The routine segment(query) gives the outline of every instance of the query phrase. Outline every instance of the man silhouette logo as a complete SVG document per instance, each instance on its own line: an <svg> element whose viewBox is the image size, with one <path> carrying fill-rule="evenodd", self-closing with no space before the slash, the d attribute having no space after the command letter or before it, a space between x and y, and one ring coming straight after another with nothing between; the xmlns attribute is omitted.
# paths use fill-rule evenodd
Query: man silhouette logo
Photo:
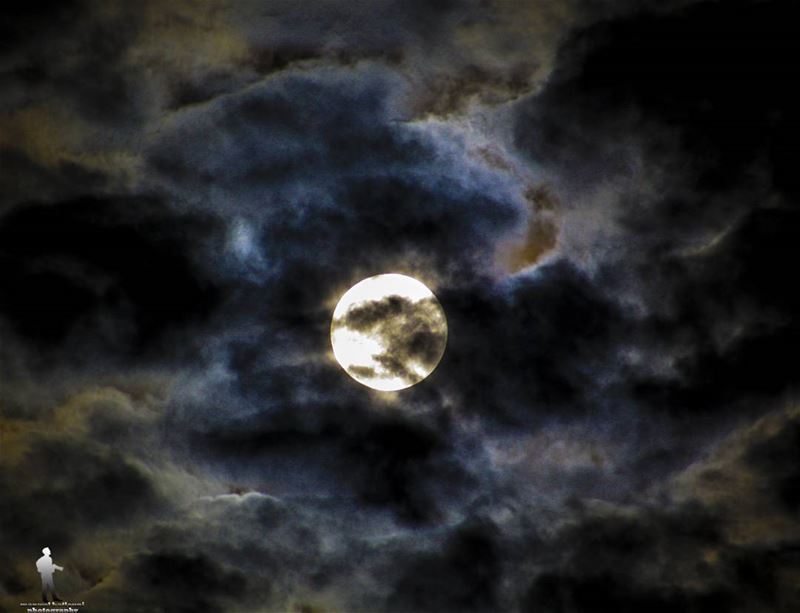
<svg viewBox="0 0 800 613"><path fill-rule="evenodd" d="M42 551L44 555L37 560L36 565L37 570L41 576L42 584L42 596L43 602L47 603L48 599L47 595L49 591L51 597L54 602L60 602L62 601L55 591L53 580L53 575L56 570L62 571L64 567L54 564L50 555L52 551L46 546Z"/></svg>

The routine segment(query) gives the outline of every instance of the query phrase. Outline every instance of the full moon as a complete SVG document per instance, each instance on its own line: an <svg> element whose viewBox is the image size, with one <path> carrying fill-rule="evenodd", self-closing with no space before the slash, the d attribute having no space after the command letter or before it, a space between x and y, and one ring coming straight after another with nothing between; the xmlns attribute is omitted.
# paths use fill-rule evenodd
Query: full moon
<svg viewBox="0 0 800 613"><path fill-rule="evenodd" d="M447 340L447 323L443 309L431 290L418 280L401 274L382 274L362 280L343 294L334 310L331 325L331 339L334 356L343 369L355 380L371 388L382 391L396 391L415 385L431 374L443 356Z"/></svg>

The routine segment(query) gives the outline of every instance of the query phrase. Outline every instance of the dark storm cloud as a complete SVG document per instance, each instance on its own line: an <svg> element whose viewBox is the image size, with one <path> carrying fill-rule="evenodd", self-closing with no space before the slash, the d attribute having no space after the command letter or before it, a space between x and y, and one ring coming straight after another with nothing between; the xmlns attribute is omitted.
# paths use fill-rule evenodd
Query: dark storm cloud
<svg viewBox="0 0 800 613"><path fill-rule="evenodd" d="M794 12L788 3L705 4L672 15L644 16L598 25L575 36L561 51L559 66L544 92L519 106L514 130L518 146L549 171L564 200L573 204L562 223L562 255L588 271L580 287L607 307L585 311L577 322L606 321L576 345L589 354L608 352L601 361L556 358L558 379L570 382L569 407L582 397L598 410L597 397L635 405L638 419L652 411L696 450L685 452L678 441L667 443L665 458L644 461L657 444L653 436L630 450L625 459L656 479L668 479L670 458L687 464L709 445L709 433L697 437L689 432L707 430L709 414L717 421L740 423L793 396L799 378L791 348L796 342L796 293L785 273L788 263L796 260L796 184L786 170L796 158L783 143L796 133L795 102L787 89L795 41L786 28ZM702 480L689 480L682 501L659 508L635 507L618 516L597 510L579 512L572 527L537 542L543 569L520 600L521 611L684 611L792 610L799 600L789 578L796 572L795 419L775 425L770 436L747 438L733 459L710 462ZM576 394L602 382L616 353L621 376L599 396ZM445 294L442 298L451 321L452 349L457 350L456 320ZM580 222L603 210L599 229ZM592 372L587 380L568 376L570 363L575 373ZM534 289L541 280L532 274L525 284ZM536 308L549 303L537 290ZM555 326L569 340L569 325ZM546 317L557 322L560 310ZM641 188L650 180L656 189Z"/></svg>
<svg viewBox="0 0 800 613"><path fill-rule="evenodd" d="M504 289L475 285L443 292L440 296L448 317L450 339L447 354L440 368L444 383L463 399L463 411L476 411L495 418L526 421L535 415L545 416L557 412L582 413L594 402L598 383L591 374L594 366L608 359L615 338L626 332L626 322L618 307L586 276L567 261L557 260L543 265L528 277L521 277Z"/></svg>
<svg viewBox="0 0 800 613"><path fill-rule="evenodd" d="M0 537L2 544L2 581L8 593L21 595L36 590L34 577L30 570L30 562L44 545L50 546L62 560L74 558L87 539L121 530L131 530L144 518L163 512L164 502L147 473L122 453L112 451L99 444L77 440L59 435L47 437L31 435L24 455L19 462L9 465L4 462L4 470L0 485L3 502L0 511L3 526L9 527ZM85 558L77 563L91 569L92 561Z"/></svg>
<svg viewBox="0 0 800 613"><path fill-rule="evenodd" d="M498 594L502 573L502 551L496 541L496 530L490 525L475 524L462 527L449 536L440 551L423 553L405 563L386 603L386 610L408 612L430 610L445 612L490 611L499 609Z"/></svg>
<svg viewBox="0 0 800 613"><path fill-rule="evenodd" d="M336 395L346 393L330 369L333 365L313 358L329 351L330 301L362 277L389 271L429 271L444 282L459 275L471 275L487 266L485 255L492 252L494 240L512 230L523 215L520 197L503 172L486 167L470 157L463 140L450 144L434 125L394 122L395 94L402 84L374 66L356 70L293 74L273 80L176 121L152 149L150 162L158 182L179 201L188 201L233 217L230 247L222 258L215 256L217 270L242 285L233 325L249 325L250 333L232 343L228 363L238 371L237 383L245 394L278 405L299 386L314 396L336 388ZM208 146L199 149L189 144L202 137Z"/></svg>
<svg viewBox="0 0 800 613"><path fill-rule="evenodd" d="M231 310L231 339L216 356L233 375L228 397L188 401L185 409L175 415L174 431L192 431L192 451L237 481L270 493L293 494L308 488L365 502L377 509L387 509L402 522L427 523L445 517L454 501L467 497L471 470L463 467L437 424L430 432L403 419L396 425L383 424L366 392L352 387L334 362L322 359L329 350L330 309L326 303L363 276L400 269L428 269L445 280L485 267L481 260L495 238L512 229L522 213L518 196L503 182L505 175L470 159L462 142L448 143L435 127L394 121L395 94L403 84L375 66L349 70L307 72L280 77L177 119L151 150L150 164L160 184L179 198L239 218L239 255L219 263L221 273L241 284L241 292ZM429 335L412 335L403 341L416 354ZM242 399L247 411L238 414L231 406L231 397ZM267 461L272 470L258 474L252 467ZM203 149L190 145L200 136L207 142ZM382 447L369 444L372 436L386 441ZM435 406L440 400L428 399L419 404ZM237 337L238 325L248 333Z"/></svg>
<svg viewBox="0 0 800 613"><path fill-rule="evenodd" d="M449 440L451 425L444 420L434 423L418 423L394 411L382 416L370 413L361 401L354 400L334 408L329 402L321 407L307 406L304 410L305 419L299 420L295 411L272 412L226 424L225 430L197 431L193 436L192 449L203 456L203 461L223 464L229 479L248 484L250 488L280 495L298 495L312 486L315 492L390 511L400 522L413 525L443 522L452 504L474 497L473 488L480 479L458 460L461 452Z"/></svg>
<svg viewBox="0 0 800 613"><path fill-rule="evenodd" d="M790 516L796 514L800 508L800 451L800 422L795 420L789 422L776 432L762 441L755 443L744 456L746 464L754 469L777 506Z"/></svg>
<svg viewBox="0 0 800 613"><path fill-rule="evenodd" d="M796 93L789 86L797 67L790 61L798 44L788 25L796 14L791 2L736 2L723 6L709 1L668 15L646 15L600 24L582 31L561 48L559 66L544 94L523 107L515 136L520 145L548 165L577 165L571 172L577 177L596 167L604 157L603 173L624 172L626 130L650 128L654 122L681 138L680 149L692 166L671 166L675 182L691 179L699 190L739 187L750 166L763 159L778 189L792 190L793 173L786 171L792 157L787 145L797 130ZM645 146L663 146L663 140L655 139Z"/></svg>
<svg viewBox="0 0 800 613"><path fill-rule="evenodd" d="M678 480L686 479L686 496L680 503L661 501L661 506L619 510L583 508L580 519L562 531L551 541L539 542L540 548L557 552L559 563L552 569L540 573L522 599L523 611L619 611L636 610L739 611L762 610L791 611L800 599L790 580L786 580L799 566L797 525L791 509L784 506L776 484L786 477L787 456L796 453L796 410L793 417L775 416L728 439L711 458L688 470ZM748 499L750 503L737 505L723 502L720 498L730 495L737 500ZM745 467L756 472L748 476ZM771 474L776 467L782 474Z"/></svg>
<svg viewBox="0 0 800 613"><path fill-rule="evenodd" d="M621 506L593 501L574 501L547 522L541 522L540 509L524 506L494 516L491 503L482 509L473 506L469 518L454 526L441 527L434 534L418 531L373 543L373 526L358 506L359 523L344 521L334 502L282 500L259 494L221 496L208 502L208 511L153 535L149 558L167 558L215 560L209 594L190 577L178 584L197 585L196 598L225 598L243 584L242 602L269 602L279 610L283 590L292 585L296 603L314 604L314 593L337 594L336 605L345 610L432 611L633 611L645 606L657 611L713 611L790 610L797 605L797 593L788 577L798 568L798 533L790 508L784 507L770 483L782 480L786 456L796 453L796 410L792 416L778 415L734 433L702 462L688 468L671 483L657 484L654 501ZM407 457L397 466L414 467L414 457L429 453L417 437L394 427L391 435ZM386 461L381 449L394 449L386 436L375 430L363 439L375 449L365 463ZM233 577L227 593L219 580L237 569L251 577L246 583ZM139 597L162 593L160 583L151 582ZM724 496L750 501L738 509L725 502ZM745 465L756 471L753 479L743 478ZM224 540L214 537L219 529L225 533ZM334 606L323 598L319 607ZM264 535L252 542L253 534Z"/></svg>
<svg viewBox="0 0 800 613"><path fill-rule="evenodd" d="M123 567L126 590L132 590L133 599L127 592L121 596L132 606L145 607L153 611L195 611L199 609L219 612L226 611L226 601L233 601L244 593L246 580L241 572L225 569L204 555L189 554L179 551L142 554Z"/></svg>
<svg viewBox="0 0 800 613"><path fill-rule="evenodd" d="M0 213L25 200L32 194L45 201L61 200L66 196L76 196L83 193L92 193L103 190L108 184L108 178L104 172L85 167L75 162L63 161L55 169L42 166L25 153L16 148L0 148L0 165L3 169L0 179Z"/></svg>
<svg viewBox="0 0 800 613"><path fill-rule="evenodd" d="M345 442L345 455L352 464L348 469L355 483L355 490L362 502L392 509L402 521L413 523L427 523L443 519L443 507L449 497L464 497L466 490L477 482L449 451L446 435L431 428L401 421L377 421Z"/></svg>
<svg viewBox="0 0 800 613"><path fill-rule="evenodd" d="M71 360L94 361L102 355L114 358L146 354L158 346L163 351L163 338L206 318L220 301L220 291L194 264L191 251L214 239L215 223L209 216L171 215L159 202L146 198L124 197L84 197L52 204L24 203L0 216L0 296L0 315L13 335L51 357L64 347Z"/></svg>
<svg viewBox="0 0 800 613"><path fill-rule="evenodd" d="M560 187L575 204L573 220L602 206L619 243L611 244L584 228L571 229L566 246L583 244L592 251L598 280L607 290L640 303L647 315L636 314L629 337L648 355L675 355L667 374L640 364L632 372L637 401L678 411L705 411L795 388L798 374L787 354L798 333L792 315L796 310L795 293L780 271L796 257L796 191L791 174L784 171L794 158L783 142L796 132L795 103L787 88L795 68L787 65L796 41L786 29L794 9L787 3L739 3L733 8L708 2L670 15L641 16L595 26L580 33L562 48L560 65L544 93L519 106L515 129L517 145L552 170ZM656 186L657 194L640 187L649 180ZM601 183L609 188L606 196L596 191Z"/></svg>
<svg viewBox="0 0 800 613"><path fill-rule="evenodd" d="M12 473L8 480L12 483L24 480L30 482L30 491L24 493L29 505L23 516L6 523L20 527L15 536L8 535L10 541L22 538L26 544L34 531L40 532L42 526L52 526L53 533L43 535L62 544L78 526L86 527L107 522L125 522L134 514L154 505L155 494L149 481L142 472L119 455L106 454L96 449L81 449L81 445L64 441L40 441L28 451L24 460L24 476ZM58 509L58 520L48 521L47 516ZM4 500L13 495L8 487Z"/></svg>
<svg viewBox="0 0 800 613"><path fill-rule="evenodd" d="M110 10L103 12L94 11L90 2L69 1L65 2L11 2L3 5L3 43L0 49L0 86L3 90L2 110L7 111L30 105L50 104L54 99L80 116L115 128L128 127L145 116L141 98L135 86L138 68L124 70L125 54L139 32L141 20L137 12L122 5L109 5Z"/></svg>
<svg viewBox="0 0 800 613"><path fill-rule="evenodd" d="M147 552L130 559L123 568L127 579L119 588L112 586L110 592L101 596L113 602L125 593L129 580L136 585L141 602L155 608L166 602L176 607L183 600L193 603L201 601L225 611L235 604L247 608L292 609L282 603L287 591L301 583L323 582L332 571L328 566L342 552L321 550L320 541L331 527L329 515L320 509L313 510L314 504L297 505L264 495L249 493L242 495L227 495L194 501L195 508L203 512L184 517L182 522L165 523L153 530L146 544ZM192 572L192 562L197 564L197 573ZM173 572L177 575L174 584L170 579Z"/></svg>
<svg viewBox="0 0 800 613"><path fill-rule="evenodd" d="M407 75L414 85L415 95L410 108L414 114L447 114L461 110L472 100L503 101L528 90L549 71L549 57L561 34L577 22L598 14L583 2L567 2L560 10L546 3L502 2L478 2L473 0L411 1L379 0L366 9L338 3L317 2L301 8L290 2L276 2L268 10L249 7L234 19L253 49L252 62L258 71L269 72L321 60L328 65L351 65L361 60L378 60Z"/></svg>
<svg viewBox="0 0 800 613"><path fill-rule="evenodd" d="M798 307L797 293L784 276L784 266L798 257L796 236L800 228L798 210L786 207L751 211L710 253L681 261L676 258L664 258L663 265L677 311L669 317L655 316L644 325L647 337L672 341L680 334L692 345L693 352L676 361L679 377L668 382L650 379L636 380L637 392L645 400L666 408L679 411L711 410L735 403L759 401L797 388L800 372L791 356L800 334L794 314ZM715 327L726 321L735 321L740 328L739 333L720 344ZM672 316L680 326L669 325Z"/></svg>
<svg viewBox="0 0 800 613"><path fill-rule="evenodd" d="M469 276L447 275L440 294L450 325L451 347L431 381L459 400L457 410L511 423L541 423L557 416L566 419L611 412L622 424L629 418L643 431L632 436L644 449L633 444L621 462L648 472L631 478L642 488L652 475L667 475L692 458L701 442L695 437L685 450L677 440L667 440L657 453L647 447L647 428L640 415L661 406L640 380L648 380L658 370L648 363L629 365L619 338L650 351L664 345L668 355L683 349L690 320L668 310L666 323L658 324L658 311L643 320L637 309L622 306L614 290L627 280L618 273L649 265L648 256L662 250L658 263L673 253L657 241L637 254L633 248L645 242L635 223L642 220L652 224L652 235L657 239L677 197L686 195L686 179L677 182L678 194L666 203L653 202L644 214L625 217L625 206L612 207L609 216L620 217L629 267L615 270L598 255L600 273L582 270L569 253L500 286L472 272L471 251L483 243L486 227L471 205L472 218L459 217L463 187L453 196L449 188L416 195L420 185L409 186L405 179L430 152L425 138L398 141L407 129L383 124L385 94L375 87L342 95L324 80L290 77L214 108L216 128L234 136L223 140L236 163L220 164L195 151L188 159L169 135L152 162L164 177L188 177L192 167L222 189L218 201L248 217L260 233L258 243L274 275L263 321L266 330L281 330L264 341L274 352L293 351L292 346L325 347L328 311L318 307L318 288L333 287L341 271L355 268L373 272L365 257L391 251L408 241L416 251L435 245L443 249L433 262L449 273L465 245ZM296 451L284 451L280 466L288 466L300 448L308 466L334 458L351 422L344 416L320 438L318 428L301 422L318 420L323 408L307 396L298 405L299 388L328 399L343 393L323 368L309 365L276 367L244 342L233 353L243 392L271 404L294 403L302 412L282 412L291 428L277 427L271 418L244 421L245 441L254 441L256 457L273 442L296 440L286 433L298 432ZM705 283L724 278L716 272L736 269L730 261L695 265L708 257L682 258L676 252L674 276L653 274L646 267L634 278L651 280L645 296L667 294L664 304L713 295ZM425 499L404 485L404 471L375 460L376 476L368 478L394 494L371 493L359 479L339 481L346 492L361 491L399 513L401 518ZM366 120L371 126L369 136L356 139L337 122L327 122L321 100L335 108L359 109L347 118L348 127ZM658 380L658 384L701 395L704 377L686 370L676 379ZM302 124L325 154L291 148L277 127L297 135ZM699 335L718 314L715 299L699 300L704 319L693 325ZM378 169L388 159L396 160L389 177L351 177L354 168ZM232 119L249 117L247 126L258 125L282 147L268 146ZM290 108L281 99L301 99L319 124L294 121L306 106ZM563 107L561 98L546 93L538 103L554 114ZM425 212L434 214L435 223L412 222L427 200L438 202ZM601 461L577 483L605 482ZM301 196L291 180L302 178L304 186L314 186L317 202ZM350 415L365 399L354 394L338 406ZM736 394L709 385L723 407ZM281 216L257 203L282 201ZM298 247L313 235L315 257ZM685 402L663 403L675 413L687 407ZM630 106L626 106L621 120L627 128ZM178 126L181 141L188 139L186 128ZM283 280L305 278L301 287ZM400 143L413 145L411 159ZM368 185L369 189L352 190L351 183ZM433 485L443 473L431 472ZM666 290L656 282L667 276ZM403 457L397 467L414 462ZM466 228L462 234L449 220ZM737 289L738 276L727 287ZM544 163L553 160L538 152ZM674 240L668 227L665 240ZM546 120L558 124L560 115ZM194 192L179 183L177 189Z"/></svg>
<svg viewBox="0 0 800 613"><path fill-rule="evenodd" d="M333 3L248 5L70 3L17 7L14 19L2 19L0 150L0 293L3 525L2 604L14 603L37 588L30 562L45 543L76 562L65 584L99 609L145 609L444 611L789 611L798 609L797 418L786 406L797 387L797 300L786 271L797 258L796 112L793 13L788 3L482 2L378 3L368 12ZM395 397L380 396L353 383L328 356L331 303L357 280L387 271L408 272L431 284L448 315L450 346L439 368L422 384ZM548 191L548 245L535 266L501 279L494 259L499 246L535 227L540 211L525 201L534 186ZM53 405L64 389L105 385L114 377L115 401ZM353 326L370 326L378 311L406 308L389 300L357 314ZM488 138L500 154L480 152Z"/></svg>
<svg viewBox="0 0 800 613"><path fill-rule="evenodd" d="M664 514L646 511L630 516L589 517L561 535L555 547L561 551L559 569L543 573L536 578L522 601L522 611L632 611L645 609L655 611L730 611L735 600L730 585L723 588L715 583L714 571L702 562L702 547L718 547L720 539L716 532L714 519L699 509L688 508ZM682 572L693 575L697 588L677 587L689 578L675 577ZM669 559L675 571L658 568L664 558ZM671 576L661 578L664 570Z"/></svg>
<svg viewBox="0 0 800 613"><path fill-rule="evenodd" d="M254 227L255 241L269 267L290 266L309 259L328 276L345 267L376 268L387 265L385 254L393 254L398 263L413 250L436 260L435 265L446 271L445 252L455 265L489 247L492 237L510 229L522 213L500 174L475 164L471 176L464 176L460 164L470 164L463 142L450 144L438 137L433 126L408 124L401 121L403 81L374 65L352 70L326 70L282 76L176 120L153 146L149 161L156 177L184 200L239 216ZM201 149L186 145L202 135L208 145ZM432 164L438 172L429 173Z"/></svg>

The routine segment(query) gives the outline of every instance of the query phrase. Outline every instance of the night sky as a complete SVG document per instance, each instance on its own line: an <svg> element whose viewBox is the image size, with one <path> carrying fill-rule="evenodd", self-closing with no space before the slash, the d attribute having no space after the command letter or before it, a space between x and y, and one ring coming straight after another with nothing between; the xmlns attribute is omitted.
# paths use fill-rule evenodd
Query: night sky
<svg viewBox="0 0 800 613"><path fill-rule="evenodd" d="M0 7L0 612L41 598L35 562L46 545L64 570L54 576L58 593L97 612L526 613L797 612L800 608L800 291L800 154L800 10L793 1L507 0L13 1ZM333 358L329 331L336 300L357 281L381 273L406 273L431 287L448 317L447 351L435 371L418 385L398 392L376 392L351 379Z"/></svg>

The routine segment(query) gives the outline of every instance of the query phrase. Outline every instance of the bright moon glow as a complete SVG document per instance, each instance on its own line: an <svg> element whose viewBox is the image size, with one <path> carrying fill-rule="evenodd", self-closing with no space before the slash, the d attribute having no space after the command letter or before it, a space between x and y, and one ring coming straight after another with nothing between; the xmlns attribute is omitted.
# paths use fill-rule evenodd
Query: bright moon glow
<svg viewBox="0 0 800 613"><path fill-rule="evenodd" d="M340 299L333 313L331 328L331 339L334 355L345 371L358 382L379 391L395 391L415 385L431 374L443 356L447 339L447 323L443 309L432 292L418 280L399 274L382 274L365 279L350 288Z"/></svg>

